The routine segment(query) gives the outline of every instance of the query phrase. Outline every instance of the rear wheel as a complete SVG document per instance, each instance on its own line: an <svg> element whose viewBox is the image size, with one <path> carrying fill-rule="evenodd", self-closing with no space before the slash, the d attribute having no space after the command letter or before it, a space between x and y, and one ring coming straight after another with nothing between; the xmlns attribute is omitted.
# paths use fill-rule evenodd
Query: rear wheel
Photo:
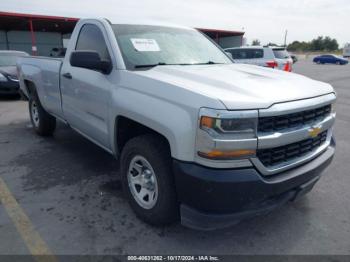
<svg viewBox="0 0 350 262"><path fill-rule="evenodd" d="M34 93L30 95L29 102L29 112L32 125L37 134L41 136L51 136L53 133L56 127L56 119L45 111L45 110L42 106L38 97L37 93L34 90Z"/></svg>
<svg viewBox="0 0 350 262"><path fill-rule="evenodd" d="M154 135L143 135L138 137L134 138L127 142L122 152L121 159L121 164L122 182L125 193L132 208L138 217L150 224L159 226L169 224L178 220L178 205L176 196L175 185L173 179L171 158L168 146L165 141L161 137Z"/></svg>

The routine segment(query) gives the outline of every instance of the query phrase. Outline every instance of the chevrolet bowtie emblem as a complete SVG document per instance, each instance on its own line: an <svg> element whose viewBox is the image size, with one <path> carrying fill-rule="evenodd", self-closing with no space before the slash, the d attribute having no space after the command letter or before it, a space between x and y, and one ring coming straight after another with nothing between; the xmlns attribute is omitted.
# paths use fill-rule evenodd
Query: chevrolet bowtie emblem
<svg viewBox="0 0 350 262"><path fill-rule="evenodd" d="M317 137L321 132L321 127L314 127L310 129L309 132L310 137L313 138Z"/></svg>

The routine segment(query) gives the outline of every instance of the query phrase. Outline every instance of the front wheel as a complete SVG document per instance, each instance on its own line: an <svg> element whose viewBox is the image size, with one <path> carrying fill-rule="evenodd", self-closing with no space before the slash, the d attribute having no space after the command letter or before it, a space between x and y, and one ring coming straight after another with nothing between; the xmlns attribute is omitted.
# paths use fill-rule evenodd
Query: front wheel
<svg viewBox="0 0 350 262"><path fill-rule="evenodd" d="M147 223L158 226L169 224L178 220L178 205L177 201L174 181L171 167L172 165L171 158L168 146L162 137L154 135L144 135L134 138L127 142L122 152L121 159L121 171L123 188L130 204L137 216Z"/></svg>
<svg viewBox="0 0 350 262"><path fill-rule="evenodd" d="M45 111L41 104L37 94L34 92L31 96L30 94L29 103L29 111L31 122L36 133L41 136L51 136L53 133L56 127L56 119Z"/></svg>

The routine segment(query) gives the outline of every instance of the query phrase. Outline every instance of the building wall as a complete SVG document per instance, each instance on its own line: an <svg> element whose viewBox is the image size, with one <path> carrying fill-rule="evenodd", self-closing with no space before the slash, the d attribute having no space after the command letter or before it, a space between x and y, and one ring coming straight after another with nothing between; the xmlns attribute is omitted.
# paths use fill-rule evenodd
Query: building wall
<svg viewBox="0 0 350 262"><path fill-rule="evenodd" d="M0 31L0 50L6 50L7 48L7 44L6 35L5 31Z"/></svg>
<svg viewBox="0 0 350 262"><path fill-rule="evenodd" d="M31 33L28 31L11 31L7 32L7 39L6 36L6 32L0 30L0 50L8 49L15 50L24 51L32 55ZM68 42L71 34L65 34L50 32L35 32L36 43L37 49L37 55L44 56L49 56L52 48L59 47L67 47ZM232 36L228 37L219 37L219 45L223 48L234 47L238 47L242 45L242 36Z"/></svg>
<svg viewBox="0 0 350 262"><path fill-rule="evenodd" d="M241 46L242 44L242 36L231 36L229 37L223 37L219 38L219 44L222 48L237 47Z"/></svg>
<svg viewBox="0 0 350 262"><path fill-rule="evenodd" d="M62 47L63 43L62 42L62 36L60 33L50 32L35 32L35 36L37 49L37 55L44 56L49 56L52 48L57 47ZM7 37L8 49L13 50L25 51L30 54L32 53L32 46L31 33L28 31L7 31ZM1 44L1 39L0 42L0 49L6 49L6 42L5 42L5 46ZM2 38L0 32L0 39ZM4 37L5 41L6 41L6 38Z"/></svg>

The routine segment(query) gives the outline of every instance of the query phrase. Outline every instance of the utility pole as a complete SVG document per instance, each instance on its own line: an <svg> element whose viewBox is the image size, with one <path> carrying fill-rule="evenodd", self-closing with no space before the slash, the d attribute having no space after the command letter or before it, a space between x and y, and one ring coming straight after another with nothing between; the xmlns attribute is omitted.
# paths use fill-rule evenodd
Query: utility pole
<svg viewBox="0 0 350 262"><path fill-rule="evenodd" d="M285 48L287 45L287 40L288 30L286 30L285 32L284 43Z"/></svg>

